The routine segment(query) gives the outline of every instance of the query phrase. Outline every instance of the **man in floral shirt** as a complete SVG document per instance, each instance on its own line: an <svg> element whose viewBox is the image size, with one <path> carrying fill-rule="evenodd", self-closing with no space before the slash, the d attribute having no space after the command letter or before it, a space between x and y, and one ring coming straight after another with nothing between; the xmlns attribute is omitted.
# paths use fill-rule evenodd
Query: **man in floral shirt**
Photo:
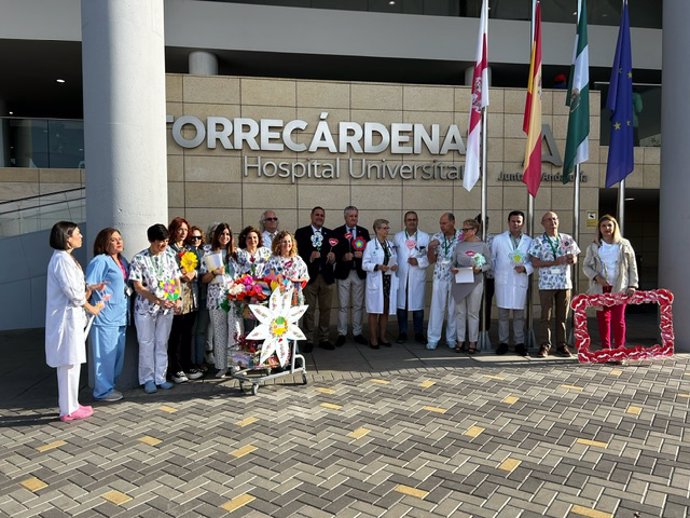
<svg viewBox="0 0 690 518"><path fill-rule="evenodd" d="M551 327L552 315L555 310L556 335L557 351L563 356L568 357L572 356L566 344L566 324L572 288L571 272L572 266L577 263L577 255L581 252L577 244L571 236L558 232L559 221L556 212L549 211L544 214L541 221L545 231L541 236L535 237L530 246L528 253L533 267L538 268L539 272L539 291L541 310L539 337L540 348L538 353L538 357L546 357L551 349Z"/></svg>
<svg viewBox="0 0 690 518"><path fill-rule="evenodd" d="M435 264L433 274L432 294L427 332L427 349L432 350L436 349L441 338L444 316L447 320L446 327L446 342L449 348L455 349L456 343L456 305L451 293L451 288L453 281L453 275L451 271L452 261L457 243L462 240L462 232L455 229L455 218L452 213L448 212L441 215L439 222L440 232L433 235L428 247L427 257L430 264Z"/></svg>

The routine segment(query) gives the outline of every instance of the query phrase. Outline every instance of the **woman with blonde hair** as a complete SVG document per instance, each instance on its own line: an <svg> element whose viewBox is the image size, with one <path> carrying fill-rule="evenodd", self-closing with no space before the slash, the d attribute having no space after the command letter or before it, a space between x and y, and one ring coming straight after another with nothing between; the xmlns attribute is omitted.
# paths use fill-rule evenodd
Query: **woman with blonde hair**
<svg viewBox="0 0 690 518"><path fill-rule="evenodd" d="M491 252L487 245L478 235L480 224L476 219L466 219L463 223L463 241L457 244L454 254L452 272L457 273L462 268L472 268L472 281L461 283L454 282L451 287L451 292L456 305L456 323L457 343L455 352L465 351L464 344L466 332L469 340L468 353L473 354L478 352L477 345L479 333L479 315L483 292L484 272L491 270Z"/></svg>
<svg viewBox="0 0 690 518"><path fill-rule="evenodd" d="M366 272L365 295L366 309L369 316L368 322L371 348L378 349L380 344L390 348L391 342L386 338L387 330L388 316L397 312L397 290L398 280L395 274L398 268L395 245L386 238L390 229L388 220L382 219L376 219L373 224L374 236L367 244L362 257L362 269Z"/></svg>
<svg viewBox="0 0 690 518"><path fill-rule="evenodd" d="M281 276L291 282L295 291L293 298L293 305L300 305L304 304L304 297L302 291L302 286L306 284L309 280L308 268L305 262L298 254L297 245L293 236L287 231L279 231L272 240L272 250L273 254L265 266L265 272L272 272Z"/></svg>
<svg viewBox="0 0 690 518"><path fill-rule="evenodd" d="M634 250L630 242L621 236L617 220L612 215L604 215L599 219L597 239L587 248L583 268L585 274L590 280L588 294L617 293L623 292L627 295L632 295L638 287L639 280ZM597 317L602 348L606 349L611 348L611 328L613 328L614 341L617 348L624 347L626 336L625 311L626 303L613 306L607 306L597 311Z"/></svg>

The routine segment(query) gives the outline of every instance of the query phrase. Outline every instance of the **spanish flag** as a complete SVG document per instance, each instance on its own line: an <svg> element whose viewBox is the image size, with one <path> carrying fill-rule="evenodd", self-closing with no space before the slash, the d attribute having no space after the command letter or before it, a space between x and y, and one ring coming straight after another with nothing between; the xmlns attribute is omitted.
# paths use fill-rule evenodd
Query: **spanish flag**
<svg viewBox="0 0 690 518"><path fill-rule="evenodd" d="M530 70L523 125L523 130L527 135L526 149L523 167L523 181L527 186L529 194L536 197L541 181L541 146L542 140L541 91L542 82L541 57L541 12L540 1L537 0L534 15L534 32L531 53Z"/></svg>

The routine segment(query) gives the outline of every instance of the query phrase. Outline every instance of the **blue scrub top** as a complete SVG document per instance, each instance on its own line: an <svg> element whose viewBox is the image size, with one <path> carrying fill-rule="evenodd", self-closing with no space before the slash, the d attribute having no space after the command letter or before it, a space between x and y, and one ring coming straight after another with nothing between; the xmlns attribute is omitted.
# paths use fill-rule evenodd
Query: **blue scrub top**
<svg viewBox="0 0 690 518"><path fill-rule="evenodd" d="M106 282L104 292L110 295L110 299L106 302L104 307L94 321L94 325L103 326L127 326L128 303L129 299L125 291L127 285L120 268L113 258L103 253L93 258L87 266L86 275L86 284L91 285ZM99 294L92 294L90 301L93 305L100 300ZM122 261L127 272L129 272L129 264L123 256Z"/></svg>

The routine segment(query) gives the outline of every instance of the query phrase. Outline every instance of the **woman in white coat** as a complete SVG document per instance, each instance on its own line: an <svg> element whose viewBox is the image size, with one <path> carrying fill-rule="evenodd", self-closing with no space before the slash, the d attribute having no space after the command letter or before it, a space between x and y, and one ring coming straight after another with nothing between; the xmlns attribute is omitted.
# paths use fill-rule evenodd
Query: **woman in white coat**
<svg viewBox="0 0 690 518"><path fill-rule="evenodd" d="M394 244L386 239L390 229L388 220L383 219L376 219L373 226L375 234L374 238L367 243L362 260L362 269L367 272L365 296L366 307L369 317L370 347L377 350L380 344L390 348L391 344L387 337L387 331L388 315L396 313L397 303L397 289L398 279L394 273L398 270L397 257Z"/></svg>
<svg viewBox="0 0 690 518"><path fill-rule="evenodd" d="M87 301L93 290L102 290L102 284L86 288L82 267L72 254L73 250L82 247L83 237L76 223L61 221L53 226L50 236L50 246L55 250L48 265L47 275L45 339L46 364L57 369L58 396L60 419L65 422L88 418L93 414L93 408L89 406L81 406L78 401L79 383L81 364L86 362L85 336L86 318L85 311L97 316L103 304L94 306Z"/></svg>

